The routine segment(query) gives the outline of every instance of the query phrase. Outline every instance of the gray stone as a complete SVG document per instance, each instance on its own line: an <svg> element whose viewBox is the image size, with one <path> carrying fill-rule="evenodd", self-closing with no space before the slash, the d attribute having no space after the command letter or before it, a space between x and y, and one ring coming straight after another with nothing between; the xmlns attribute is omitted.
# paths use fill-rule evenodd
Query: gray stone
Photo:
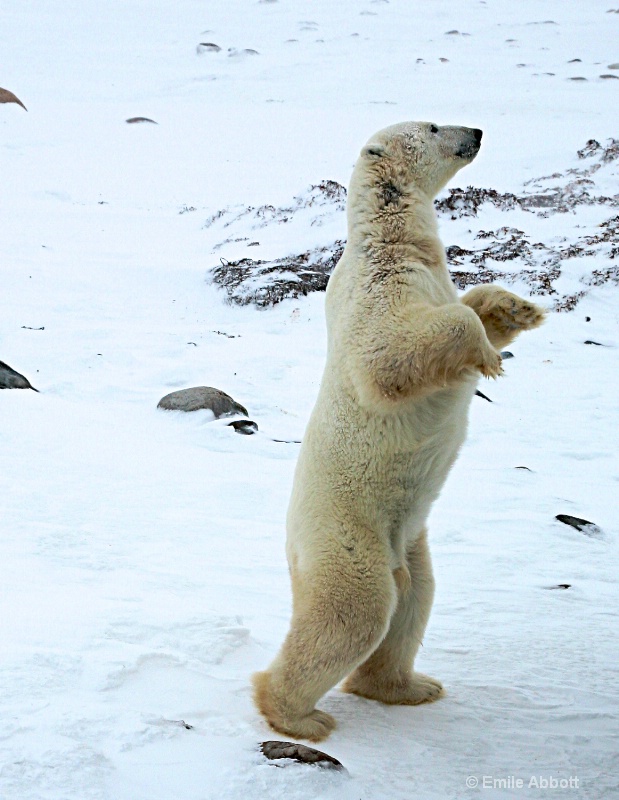
<svg viewBox="0 0 619 800"><path fill-rule="evenodd" d="M31 389L38 392L38 390L33 387L27 379L4 362L0 361L0 389Z"/></svg>
<svg viewBox="0 0 619 800"><path fill-rule="evenodd" d="M178 410L188 412L204 409L212 410L216 418L237 414L248 415L248 411L227 394L215 388L202 386L175 391L163 397L158 403L158 407L167 410Z"/></svg>

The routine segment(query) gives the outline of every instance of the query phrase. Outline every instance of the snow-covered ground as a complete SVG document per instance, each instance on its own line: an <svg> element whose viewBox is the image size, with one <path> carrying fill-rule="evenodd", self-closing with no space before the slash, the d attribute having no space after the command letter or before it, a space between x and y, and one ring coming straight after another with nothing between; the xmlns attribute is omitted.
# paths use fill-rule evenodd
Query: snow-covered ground
<svg viewBox="0 0 619 800"><path fill-rule="evenodd" d="M517 194L528 181L584 165L575 154L592 138L602 143L618 135L619 17L612 0L487 0L338 0L210 0L206 2L4 0L0 30L0 83L26 105L0 104L0 264L1 272L0 359L26 375L39 391L1 391L0 800L220 800L339 798L370 800L553 797L608 798L619 796L617 658L619 305L616 282L593 286L571 312L552 313L544 327L517 340L501 380L479 386L494 402L475 397L468 441L431 518L431 539L438 589L418 667L444 681L448 697L425 708L391 708L333 691L321 703L340 723L323 748L345 764L348 776L297 764L278 769L258 754L258 742L274 737L252 707L248 675L270 662L288 627L290 596L284 552L284 519L298 447L320 380L326 345L322 293L284 302L269 310L232 306L207 278L223 253L209 219L222 209L285 205L324 179L346 184L358 150L372 131L411 118L484 129L482 153L455 181ZM440 216L444 242L469 247L477 230L510 225L547 244L590 234L617 212L617 204L541 216L483 206L478 218ZM161 395L197 384L222 388L248 408L260 434L243 437L202 411L186 415L156 409ZM340 211L315 227L304 217L266 233L270 259L346 236ZM607 249L561 262L565 292L582 289L582 275L614 266ZM561 512L592 520L602 529L591 537L553 519ZM256 232L244 216L233 228L253 242ZM603 192L617 199L615 167ZM138 115L158 123L125 123Z"/></svg>

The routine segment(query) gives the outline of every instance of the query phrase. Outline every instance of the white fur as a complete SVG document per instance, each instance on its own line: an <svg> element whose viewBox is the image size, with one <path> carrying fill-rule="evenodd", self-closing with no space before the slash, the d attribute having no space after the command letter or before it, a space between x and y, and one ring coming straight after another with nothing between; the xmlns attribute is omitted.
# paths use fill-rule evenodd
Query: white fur
<svg viewBox="0 0 619 800"><path fill-rule="evenodd" d="M352 176L348 202L348 245L329 282L326 300L328 355L320 391L301 448L287 520L287 550L293 590L293 614L290 631L271 668L254 676L255 702L273 728L281 733L317 741L326 737L336 724L331 716L314 708L319 697L348 675L344 690L389 703L415 704L436 699L443 692L440 682L411 670L429 616L434 588L425 525L430 510L465 439L468 407L480 373L493 378L502 372L497 351L524 329L541 324L542 310L498 287L477 287L459 301L447 269L433 209L433 198L451 176L476 156L481 135L466 128L437 127L427 123L404 123L377 133L363 149Z"/></svg>

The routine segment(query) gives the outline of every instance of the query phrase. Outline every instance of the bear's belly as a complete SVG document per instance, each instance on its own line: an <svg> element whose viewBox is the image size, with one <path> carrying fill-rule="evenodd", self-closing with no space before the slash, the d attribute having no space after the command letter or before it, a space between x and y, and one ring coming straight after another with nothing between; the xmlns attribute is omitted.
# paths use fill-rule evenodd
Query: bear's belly
<svg viewBox="0 0 619 800"><path fill-rule="evenodd" d="M346 393L320 397L308 426L298 462L289 517L292 527L305 526L304 520L321 518L326 526L332 520L345 526L348 521L372 531L382 539L410 543L423 528L431 506L439 494L466 434L468 407L475 388L471 383L437 393L408 405L405 409L388 414L381 414L363 409Z"/></svg>
<svg viewBox="0 0 619 800"><path fill-rule="evenodd" d="M368 437L363 444L363 458L367 464L362 480L356 481L353 476L351 483L355 490L357 511L365 524L386 534L393 541L400 539L410 542L423 528L432 504L438 496L465 436L466 420L444 419L438 428L430 430L426 427L421 435L416 419L400 419L381 426L383 432L375 431L376 438L371 436L372 426L368 426ZM376 445L377 438L381 445Z"/></svg>

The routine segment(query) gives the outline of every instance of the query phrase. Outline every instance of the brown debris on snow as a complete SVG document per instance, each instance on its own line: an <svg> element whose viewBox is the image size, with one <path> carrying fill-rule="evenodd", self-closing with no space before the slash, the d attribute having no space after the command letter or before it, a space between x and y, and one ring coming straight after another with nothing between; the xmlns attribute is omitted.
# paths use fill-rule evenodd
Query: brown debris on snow
<svg viewBox="0 0 619 800"><path fill-rule="evenodd" d="M266 307L274 305L287 298L295 298L306 295L312 291L325 291L329 277L344 249L344 241L336 240L332 244L297 254L289 255L269 262L245 258L235 261L226 261L222 259L220 265L212 270L212 281L226 290L229 302L241 305L253 304L259 307Z"/></svg>
<svg viewBox="0 0 619 800"><path fill-rule="evenodd" d="M13 103L19 105L27 111L26 107L18 97L14 94L6 89L0 88L0 103L4 104L7 103Z"/></svg>
<svg viewBox="0 0 619 800"><path fill-rule="evenodd" d="M272 740L263 742L260 747L261 751L269 760L290 759L301 763L312 764L330 769L345 770L340 761L326 753L299 743Z"/></svg>

